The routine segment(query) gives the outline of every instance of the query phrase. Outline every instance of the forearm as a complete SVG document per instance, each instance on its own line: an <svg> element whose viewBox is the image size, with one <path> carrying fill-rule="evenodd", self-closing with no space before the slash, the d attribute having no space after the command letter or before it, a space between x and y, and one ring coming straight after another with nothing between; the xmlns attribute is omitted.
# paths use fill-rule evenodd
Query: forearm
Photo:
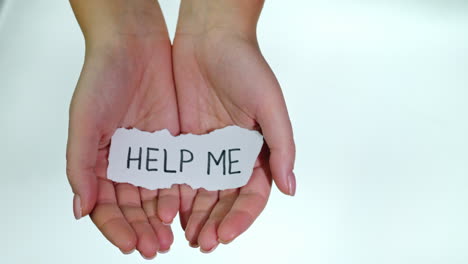
<svg viewBox="0 0 468 264"><path fill-rule="evenodd" d="M100 45L115 45L122 40L129 41L133 39L154 38L167 38L167 31L163 15L158 3L152 0L70 0L70 2L78 22L83 32L87 46Z"/></svg>
<svg viewBox="0 0 468 264"><path fill-rule="evenodd" d="M249 36L255 35L257 23L259 17L263 6L264 0L182 0L179 13L179 19L177 29L177 33L181 34L188 33L198 33L196 34L206 33L215 30L227 30L242 34Z"/></svg>

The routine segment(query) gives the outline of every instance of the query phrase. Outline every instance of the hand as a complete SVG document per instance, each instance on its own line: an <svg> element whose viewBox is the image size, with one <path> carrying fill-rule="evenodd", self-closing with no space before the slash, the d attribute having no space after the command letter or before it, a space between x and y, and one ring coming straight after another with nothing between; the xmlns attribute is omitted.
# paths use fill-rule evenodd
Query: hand
<svg viewBox="0 0 468 264"><path fill-rule="evenodd" d="M180 185L180 219L187 239L192 247L199 246L202 252L211 252L220 243L229 243L248 228L265 207L271 190L271 176L281 191L294 196L296 183L293 171L295 152L292 130L285 103L280 87L273 73L260 52L255 35L255 27L262 1L182 1L177 29L173 49L174 73L179 107L181 132L201 134L230 125L237 125L245 128L261 130L268 146L264 148L257 161L251 178L247 185L241 188L221 191L192 190L188 185Z"/></svg>
<svg viewBox="0 0 468 264"><path fill-rule="evenodd" d="M119 10L115 14L102 14L102 10L110 10L104 6L96 9L101 11L99 19L106 15L112 19L116 18L126 20L121 23L112 23L99 33L100 28L87 26L89 19L82 16L91 14L80 12L86 4L100 4L109 0L90 2L76 0L72 5L84 32L87 46L84 66L71 102L68 144L67 149L67 174L74 193L74 210L76 219L90 214L92 220L108 240L125 253L130 252L136 248L146 258L154 257L157 251L168 251L173 241L173 234L169 225L178 212L179 202L179 193L177 185L170 189L152 191L127 184L115 184L106 178L110 138L118 127L133 127L146 131L152 131L168 128L173 135L179 134L178 112L172 73L171 45L160 8L151 1L116 1L123 6L114 7ZM101 21L100 25L106 25L106 21Z"/></svg>

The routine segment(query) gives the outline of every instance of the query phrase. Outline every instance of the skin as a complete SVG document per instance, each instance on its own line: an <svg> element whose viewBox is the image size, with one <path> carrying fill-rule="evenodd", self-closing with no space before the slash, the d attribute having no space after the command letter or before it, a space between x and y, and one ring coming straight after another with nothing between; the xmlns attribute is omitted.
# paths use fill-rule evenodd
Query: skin
<svg viewBox="0 0 468 264"><path fill-rule="evenodd" d="M126 184L114 183L108 180L106 175L110 138L118 127L133 127L146 131L152 131L168 128L173 135L179 134L179 125L176 98L172 70L171 46L164 20L159 5L147 0L71 0L71 4L85 36L86 44L85 62L70 106L69 134L67 148L67 175L74 193L74 212L77 219L89 214L94 223L108 240L126 254L136 248L146 259L154 257L157 251L168 251L173 241L173 236L170 226L162 223L171 223L179 208L179 196L178 185L170 189L152 191Z"/></svg>
<svg viewBox="0 0 468 264"><path fill-rule="evenodd" d="M182 0L176 34L172 50L163 16L157 2L150 0L70 0L86 41L85 62L70 107L69 134L67 148L67 175L74 193L74 215L78 219L88 214L104 236L124 253L137 249L145 258L152 258L159 252L168 250L173 241L173 235L169 225L179 210L181 223L190 246L199 247L202 252L211 252L218 244L231 242L252 224L266 205L271 189L272 178L284 194L295 195L296 183L293 171L295 152L292 130L282 92L277 80L260 52L256 37L256 24L263 5L262 0ZM181 133L202 134L228 125L234 125L262 131L266 142L257 161L250 181L242 188L213 192L192 189L187 185L174 186L170 189L152 191L107 180L107 159L111 136L118 127L134 127L146 131L154 131L166 128L174 135Z"/></svg>
<svg viewBox="0 0 468 264"><path fill-rule="evenodd" d="M219 243L229 243L246 230L255 220L264 208L270 193L272 176L280 190L286 194L294 195L296 186L293 170L295 148L291 126L281 89L272 71L261 54L256 37L256 24L264 1L240 0L224 0L214 1L192 0L182 1L173 49L174 72L179 108L181 133L203 134L229 125L233 125L262 131L267 144L258 158L250 181L243 188L220 191L193 190L188 185L181 185L180 190L181 197L180 218L187 239L192 247L200 247L201 252L212 252Z"/></svg>

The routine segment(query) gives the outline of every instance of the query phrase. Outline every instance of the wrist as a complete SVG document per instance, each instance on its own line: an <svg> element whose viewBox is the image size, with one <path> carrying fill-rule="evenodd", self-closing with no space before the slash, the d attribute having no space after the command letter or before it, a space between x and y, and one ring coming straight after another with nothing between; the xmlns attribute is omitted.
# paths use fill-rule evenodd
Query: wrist
<svg viewBox="0 0 468 264"><path fill-rule="evenodd" d="M151 0L136 0L132 1L118 0L70 0L73 10L82 30L85 40L87 49L93 49L102 47L106 48L115 49L124 48L128 46L139 45L146 42L165 40L169 40L166 26L163 15L158 3Z"/></svg>
<svg viewBox="0 0 468 264"><path fill-rule="evenodd" d="M213 32L222 32L242 35L246 37L256 37L256 26L263 6L264 0L181 0L176 34L189 34L194 35L207 34Z"/></svg>

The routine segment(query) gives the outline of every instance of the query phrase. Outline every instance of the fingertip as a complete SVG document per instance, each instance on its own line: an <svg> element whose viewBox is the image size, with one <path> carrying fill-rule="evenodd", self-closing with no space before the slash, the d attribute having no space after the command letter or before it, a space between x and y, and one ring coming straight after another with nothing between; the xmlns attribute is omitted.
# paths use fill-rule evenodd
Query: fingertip
<svg viewBox="0 0 468 264"><path fill-rule="evenodd" d="M95 206L97 198L95 194L91 195L89 195L87 199L84 200L82 199L81 202L82 209L81 214L82 212L81 217L83 217L89 215L93 210ZM82 198L84 197L80 196L80 198Z"/></svg>
<svg viewBox="0 0 468 264"><path fill-rule="evenodd" d="M292 170L292 165L294 161L289 161L284 158L277 152L272 152L270 156L270 160L269 162L272 176L276 185L281 192L287 195L294 196L296 187L296 183L295 176Z"/></svg>
<svg viewBox="0 0 468 264"><path fill-rule="evenodd" d="M228 243L232 242L232 240L230 241L226 241L219 238L218 237L218 242L225 245L230 244Z"/></svg>
<svg viewBox="0 0 468 264"><path fill-rule="evenodd" d="M140 255L146 260L152 260L156 257L157 253L152 254L154 255L148 256L140 252Z"/></svg>
<svg viewBox="0 0 468 264"><path fill-rule="evenodd" d="M175 217L176 213L164 209L160 209L159 211L158 209L158 216L161 220L162 224L166 226L170 226L173 222L173 220Z"/></svg>
<svg viewBox="0 0 468 264"><path fill-rule="evenodd" d="M239 211L235 211L237 212L232 212L223 219L217 230L218 241L221 243L226 244L230 243L241 234L248 229L249 226L253 223L254 219L250 213Z"/></svg>
<svg viewBox="0 0 468 264"><path fill-rule="evenodd" d="M232 242L237 236L234 232L229 232L225 231L221 234L219 234L218 242L226 245Z"/></svg>
<svg viewBox="0 0 468 264"><path fill-rule="evenodd" d="M75 194L73 200L73 211L75 219L78 220L90 214L94 208L96 203L96 199L97 199L95 192L94 187L91 187L91 192L87 195L85 195Z"/></svg>
<svg viewBox="0 0 468 264"><path fill-rule="evenodd" d="M127 251L123 251L122 249L118 249L124 254L127 255L132 254L135 250L135 248L131 249L133 250Z"/></svg>
<svg viewBox="0 0 468 264"><path fill-rule="evenodd" d="M158 216L161 220L164 225L172 225L173 221L176 216L180 206L179 191L177 186L173 186L172 188L168 189L161 190L159 194L158 201L158 207L157 212Z"/></svg>
<svg viewBox="0 0 468 264"><path fill-rule="evenodd" d="M142 219L134 219L134 221L131 225L136 234L137 238L136 248L144 257L149 258L153 258L156 254L159 249L159 241L150 223ZM127 213L127 217L132 217L128 212Z"/></svg>
<svg viewBox="0 0 468 264"><path fill-rule="evenodd" d="M199 247L198 243L195 243L189 242L189 246L193 248L198 248Z"/></svg>
<svg viewBox="0 0 468 264"><path fill-rule="evenodd" d="M276 180L275 179L275 183L278 188L281 192L282 193L285 195L292 195L289 192L289 188L287 187L282 187L286 184L282 184L280 183Z"/></svg>
<svg viewBox="0 0 468 264"><path fill-rule="evenodd" d="M192 225L188 225L184 233L186 239L191 247L198 247L198 243L196 239L196 231L194 226L192 229Z"/></svg>
<svg viewBox="0 0 468 264"><path fill-rule="evenodd" d="M217 242L216 245L207 250L202 247L200 247L200 252L207 254L212 252L216 249L219 244Z"/></svg>
<svg viewBox="0 0 468 264"><path fill-rule="evenodd" d="M157 231L157 236L159 240L159 248L158 252L162 253L167 252L170 248L174 241L174 237L171 229L170 226L164 226L164 227Z"/></svg>
<svg viewBox="0 0 468 264"><path fill-rule="evenodd" d="M274 181L277 187L283 194L287 195L291 195L288 178L287 176L280 176L280 174L279 173L275 173L273 169L272 172L272 173Z"/></svg>
<svg viewBox="0 0 468 264"><path fill-rule="evenodd" d="M112 243L117 247L124 253L129 253L133 252L136 248L138 240L136 235L132 229L121 221L113 221L103 227L102 232L109 240Z"/></svg>
<svg viewBox="0 0 468 264"><path fill-rule="evenodd" d="M209 253L213 251L218 245L219 244L215 225L211 223L207 223L203 228L201 232L200 233L198 240L198 244L200 245L200 250L204 253Z"/></svg>
<svg viewBox="0 0 468 264"><path fill-rule="evenodd" d="M275 183L278 188L283 194L294 197L296 193L296 178L294 172L291 172L285 175L288 175L285 177L273 176L274 180Z"/></svg>
<svg viewBox="0 0 468 264"><path fill-rule="evenodd" d="M232 242L239 234L239 233L233 225L229 223L231 221L223 221L219 227L218 230L218 242L222 243L223 244L228 244Z"/></svg>
<svg viewBox="0 0 468 264"><path fill-rule="evenodd" d="M120 241L116 241L117 247L125 254L129 254L133 252L136 248L137 240L137 238L135 234L127 233L128 234L123 234L121 239L118 240Z"/></svg>
<svg viewBox="0 0 468 264"><path fill-rule="evenodd" d="M166 249L160 249L159 248L158 253L163 254L165 254L169 252L170 251L170 247Z"/></svg>
<svg viewBox="0 0 468 264"><path fill-rule="evenodd" d="M137 244L137 248L141 255L146 259L152 259L156 256L157 252L159 249L159 243L157 239L154 235L155 234L146 233L140 237L139 238Z"/></svg>
<svg viewBox="0 0 468 264"><path fill-rule="evenodd" d="M90 214L93 210L96 204L97 198L98 185L96 177L92 174L88 174L85 178L87 180L79 181L70 181L74 193L73 202L73 210L74 216L77 220L82 218ZM68 175L72 174L69 171Z"/></svg>
<svg viewBox="0 0 468 264"><path fill-rule="evenodd" d="M284 99L280 91L273 100L259 109L257 116L258 121L262 130L263 135L270 152L269 164L271 173L276 184L279 190L285 194L294 196L295 188L293 180L290 175L294 167L296 148L291 124ZM271 104L279 106L272 111L269 106Z"/></svg>

